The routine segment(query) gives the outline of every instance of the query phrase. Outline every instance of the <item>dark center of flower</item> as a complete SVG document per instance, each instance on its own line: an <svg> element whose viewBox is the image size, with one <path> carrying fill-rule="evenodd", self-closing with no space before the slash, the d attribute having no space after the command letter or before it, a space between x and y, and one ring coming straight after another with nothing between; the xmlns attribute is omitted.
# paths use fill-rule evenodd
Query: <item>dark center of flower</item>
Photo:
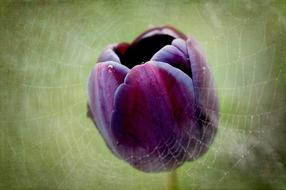
<svg viewBox="0 0 286 190"><path fill-rule="evenodd" d="M144 38L143 39L131 44L124 52L124 53L119 49L115 50L115 51L119 57L122 64L130 68L134 67L136 65L144 63L150 60L154 54L166 45L168 45L172 43L172 42L175 38L169 35L163 34L159 34Z"/></svg>

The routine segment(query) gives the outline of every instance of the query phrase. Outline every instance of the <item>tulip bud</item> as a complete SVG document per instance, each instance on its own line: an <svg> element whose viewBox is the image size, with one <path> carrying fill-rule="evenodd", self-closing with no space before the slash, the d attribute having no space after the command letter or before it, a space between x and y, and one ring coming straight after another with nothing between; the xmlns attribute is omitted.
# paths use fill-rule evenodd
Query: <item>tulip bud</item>
<svg viewBox="0 0 286 190"><path fill-rule="evenodd" d="M89 98L88 102L89 116L95 124L107 145L115 156L126 161L134 167L145 172L156 172L174 170L185 162L197 159L207 151L212 142L217 131L219 115L219 103L214 81L201 46L192 36L187 36L172 27L166 26L150 29L139 36L131 43L122 43L110 46L103 51L89 77L88 90Z"/></svg>

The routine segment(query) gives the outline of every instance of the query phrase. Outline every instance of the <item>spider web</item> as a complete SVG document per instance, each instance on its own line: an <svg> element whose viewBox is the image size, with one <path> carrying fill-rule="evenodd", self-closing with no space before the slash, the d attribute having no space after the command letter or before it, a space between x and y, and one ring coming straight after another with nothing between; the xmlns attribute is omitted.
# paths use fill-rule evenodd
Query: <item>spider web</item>
<svg viewBox="0 0 286 190"><path fill-rule="evenodd" d="M108 149L92 123L86 116L87 86L87 78L101 50L109 44L124 41L130 41L150 25L171 24L185 32L190 32L202 43L210 64L216 82L221 104L219 130L208 152L196 161L186 163L178 169L178 182L180 189L240 188L244 189L267 188L285 188L286 174L283 154L283 117L285 113L285 100L283 93L285 82L285 48L282 44L286 41L285 32L285 4L263 1L258 4L247 1L240 3L207 3L169 2L165 3L144 1L144 5L139 5L139 1L116 2L112 1L82 2L75 3L67 2L52 2L8 1L0 4L1 41L0 88L0 123L1 127L0 134L0 189L165 189L166 173L148 174L136 170L126 163L114 157ZM172 141L166 141L163 146L167 146L171 152L177 152Z"/></svg>

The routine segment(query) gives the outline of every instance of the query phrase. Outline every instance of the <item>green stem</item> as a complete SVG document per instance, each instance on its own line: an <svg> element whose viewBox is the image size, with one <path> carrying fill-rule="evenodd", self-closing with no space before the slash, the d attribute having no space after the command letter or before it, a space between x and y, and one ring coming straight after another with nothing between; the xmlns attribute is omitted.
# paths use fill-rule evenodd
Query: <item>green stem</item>
<svg viewBox="0 0 286 190"><path fill-rule="evenodd" d="M177 183L177 177L176 170L173 171L169 173L168 172L167 179L167 190L178 190Z"/></svg>

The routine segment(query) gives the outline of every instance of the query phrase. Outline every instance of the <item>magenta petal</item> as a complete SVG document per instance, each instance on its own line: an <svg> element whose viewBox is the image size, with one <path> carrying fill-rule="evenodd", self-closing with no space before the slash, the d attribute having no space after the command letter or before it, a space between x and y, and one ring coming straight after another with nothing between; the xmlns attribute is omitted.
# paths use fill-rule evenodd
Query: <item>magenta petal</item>
<svg viewBox="0 0 286 190"><path fill-rule="evenodd" d="M107 62L97 63L91 74L90 73L88 88L89 100L90 116L96 124L96 126L103 137L106 143L111 149L115 153L114 146L115 141L111 132L110 121L111 123L111 116L113 108L114 102L114 94L117 88L123 81L129 70L128 68L120 64L111 61Z"/></svg>
<svg viewBox="0 0 286 190"><path fill-rule="evenodd" d="M111 124L113 134L118 141L118 151L122 158L126 160L135 167L141 170L149 172L152 171L159 171L170 170L175 168L182 164L185 160L189 159L187 154L192 138L199 138L201 134L195 134L199 129L193 129L195 118L195 103L193 87L191 78L181 71L167 64L161 62L151 61L145 64L136 66L132 68L126 77L124 83L118 87L115 96L115 105ZM194 134L194 137L190 135Z"/></svg>

